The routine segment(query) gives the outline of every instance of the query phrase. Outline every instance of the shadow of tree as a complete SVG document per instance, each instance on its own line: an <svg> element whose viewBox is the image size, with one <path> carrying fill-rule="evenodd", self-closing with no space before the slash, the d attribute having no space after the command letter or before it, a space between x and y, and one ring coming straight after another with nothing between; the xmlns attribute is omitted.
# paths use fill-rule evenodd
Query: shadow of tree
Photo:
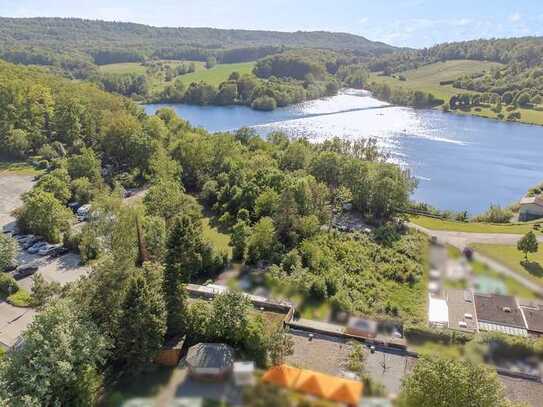
<svg viewBox="0 0 543 407"><path fill-rule="evenodd" d="M522 261L521 264L523 268L531 274L537 277L543 277L543 268L538 262L532 261Z"/></svg>

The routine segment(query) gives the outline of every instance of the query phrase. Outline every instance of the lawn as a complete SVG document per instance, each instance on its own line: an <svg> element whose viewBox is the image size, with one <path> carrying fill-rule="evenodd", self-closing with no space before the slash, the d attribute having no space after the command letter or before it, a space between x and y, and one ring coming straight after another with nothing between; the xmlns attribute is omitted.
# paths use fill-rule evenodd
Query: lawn
<svg viewBox="0 0 543 407"><path fill-rule="evenodd" d="M475 261L474 260L471 264L473 272L477 276L500 281L504 284L508 295L516 296L521 298L528 299L533 299L537 298L537 294L536 294L528 288L523 285L516 280L512 278L499 273L482 263Z"/></svg>
<svg viewBox="0 0 543 407"><path fill-rule="evenodd" d="M241 74L246 74L251 73L255 63L253 62L248 62L244 63L224 64L217 65L209 70L205 69L184 75L180 76L183 83L188 86L193 82L203 81L209 84L216 86L225 81L226 81L232 72L238 72Z"/></svg>
<svg viewBox="0 0 543 407"><path fill-rule="evenodd" d="M460 222L419 215L412 215L410 218L410 222L428 229L434 230L459 232L478 233L494 233L517 234L525 234L531 230L539 234L542 233L533 229L534 223L522 223L500 224L496 224L476 222Z"/></svg>
<svg viewBox="0 0 543 407"><path fill-rule="evenodd" d="M483 263L476 261L472 261L470 264L475 275L479 277L483 277L487 279L497 280L503 283L508 294L511 295L527 299L532 299L537 298L536 294L513 278L505 276L491 269ZM468 283L465 279L460 281L446 281L445 286L448 288L457 288L462 289L467 288ZM448 257L455 259L459 259L462 255L459 249L451 245L447 245Z"/></svg>
<svg viewBox="0 0 543 407"><path fill-rule="evenodd" d="M232 247L229 245L230 241L230 235L220 232L217 227L210 225L211 217L205 217L202 219L203 233L204 239L212 243L218 251L229 254L228 255L231 259L232 253Z"/></svg>
<svg viewBox="0 0 543 407"><path fill-rule="evenodd" d="M541 250L534 254L529 254L527 265L524 262L524 254L517 250L516 246L510 245L476 244L472 247L477 251L507 266L522 275L529 278L535 282L543 285L543 251Z"/></svg>
<svg viewBox="0 0 543 407"><path fill-rule="evenodd" d="M494 62L467 60L453 60L451 61L441 62L425 65L416 69L405 71L400 74L406 78L405 82L393 77L370 74L370 82L382 83L387 84L392 87L401 87L412 90L419 90L429 92L438 98L448 101L451 96L460 93L476 93L478 92L455 88L451 85L439 85L440 81L454 80L464 75L469 75L478 73L492 69L504 65ZM532 124L543 125L543 112L530 109L522 109L517 109L521 114L521 122ZM497 114L487 107L480 107L480 111L477 111L473 108L468 111L455 110L454 112L460 114L466 114L497 119ZM507 116L505 109L502 113Z"/></svg>

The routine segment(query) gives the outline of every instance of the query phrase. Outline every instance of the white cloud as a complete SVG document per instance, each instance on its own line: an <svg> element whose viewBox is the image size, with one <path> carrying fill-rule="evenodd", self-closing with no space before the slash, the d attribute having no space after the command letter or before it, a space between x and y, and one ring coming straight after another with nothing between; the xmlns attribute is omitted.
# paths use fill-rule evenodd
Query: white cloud
<svg viewBox="0 0 543 407"><path fill-rule="evenodd" d="M359 21L360 24L366 24L369 20L369 18L367 17L362 17L364 18L360 18Z"/></svg>
<svg viewBox="0 0 543 407"><path fill-rule="evenodd" d="M518 12L516 12L509 16L509 20L514 23L517 23L521 21L522 19L522 17L520 13Z"/></svg>

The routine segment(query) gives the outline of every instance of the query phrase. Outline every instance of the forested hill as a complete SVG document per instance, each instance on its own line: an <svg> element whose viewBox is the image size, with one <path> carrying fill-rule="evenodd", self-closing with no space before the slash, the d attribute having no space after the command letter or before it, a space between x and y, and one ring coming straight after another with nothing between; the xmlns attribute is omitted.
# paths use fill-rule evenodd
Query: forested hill
<svg viewBox="0 0 543 407"><path fill-rule="evenodd" d="M4 58L12 62L53 64L55 53L90 56L89 62L100 64L104 63L137 61L149 57L180 59L187 58L197 59L212 55L225 62L238 62L242 60L253 60L285 48L319 48L351 51L361 55L377 55L394 51L395 47L379 42L373 42L363 37L345 33L317 32L296 32L292 33L267 31L233 30L206 28L160 28L140 24L77 19L73 18L0 18L0 51Z"/></svg>
<svg viewBox="0 0 543 407"><path fill-rule="evenodd" d="M442 61L464 59L498 62L506 64L517 64L523 69L530 68L543 63L543 37L533 37L527 37L492 39L480 39L467 41L444 43L427 48L416 50L405 50L376 58L370 66L371 71L399 72L410 69L414 69L422 65Z"/></svg>

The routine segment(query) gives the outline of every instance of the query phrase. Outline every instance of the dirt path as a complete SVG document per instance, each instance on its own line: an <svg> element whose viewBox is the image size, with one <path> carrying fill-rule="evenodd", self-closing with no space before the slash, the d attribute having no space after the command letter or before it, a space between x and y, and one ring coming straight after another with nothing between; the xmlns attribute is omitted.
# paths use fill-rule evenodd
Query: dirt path
<svg viewBox="0 0 543 407"><path fill-rule="evenodd" d="M474 233L432 230L410 223L408 224L410 227L428 235L437 237L438 241L449 244L461 250L462 250L471 243L494 244L515 245L522 235L514 234L478 233ZM474 259L486 265L497 272L514 279L518 282L543 298L543 286L534 282L502 264L488 257L477 252L474 252ZM543 237L539 235L538 241L543 243Z"/></svg>

